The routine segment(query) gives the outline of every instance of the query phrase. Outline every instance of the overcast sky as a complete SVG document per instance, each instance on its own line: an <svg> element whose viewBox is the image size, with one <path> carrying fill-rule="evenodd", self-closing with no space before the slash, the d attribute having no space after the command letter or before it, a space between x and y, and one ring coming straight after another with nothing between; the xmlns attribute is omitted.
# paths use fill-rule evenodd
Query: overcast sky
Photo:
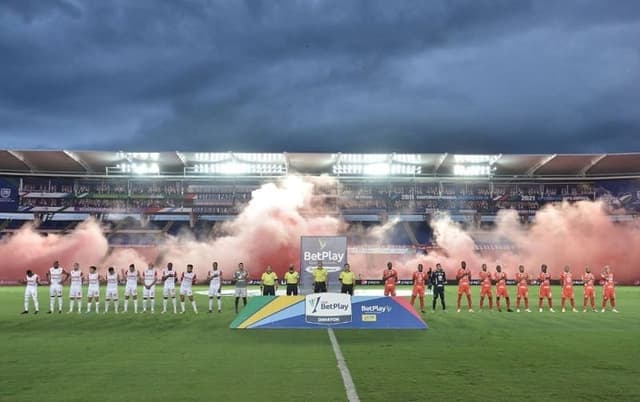
<svg viewBox="0 0 640 402"><path fill-rule="evenodd" d="M3 0L0 4L0 148L52 148L154 151L171 150L329 152L501 152L505 153L626 152L640 151L640 0L550 1L501 0L411 1L390 0L212 1L147 1Z"/></svg>

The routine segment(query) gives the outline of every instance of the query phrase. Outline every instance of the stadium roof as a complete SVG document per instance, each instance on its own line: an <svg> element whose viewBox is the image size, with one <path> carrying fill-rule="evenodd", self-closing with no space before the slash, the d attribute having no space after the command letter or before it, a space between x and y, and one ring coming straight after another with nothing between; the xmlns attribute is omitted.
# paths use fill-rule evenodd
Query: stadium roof
<svg viewBox="0 0 640 402"><path fill-rule="evenodd" d="M626 154L509 154L495 155L493 177L539 178L550 177L593 177L640 176L640 152ZM125 160L125 155L146 155L142 153L131 153L104 151L32 150L0 150L0 172L22 174L98 175L104 175L109 167L114 167ZM332 166L340 160L342 154L318 153L281 153L289 171L310 174L332 173ZM154 162L160 166L160 175L184 175L186 168L202 162L201 153L175 151L152 153ZM458 163L455 154L413 154L412 161L421 167L421 177L446 177L454 175L454 166Z"/></svg>

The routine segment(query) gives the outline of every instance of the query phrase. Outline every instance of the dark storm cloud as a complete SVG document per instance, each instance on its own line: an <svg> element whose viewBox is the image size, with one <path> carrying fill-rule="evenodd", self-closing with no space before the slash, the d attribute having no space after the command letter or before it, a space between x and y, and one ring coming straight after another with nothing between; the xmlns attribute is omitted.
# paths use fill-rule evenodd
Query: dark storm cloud
<svg viewBox="0 0 640 402"><path fill-rule="evenodd" d="M209 1L10 1L0 4L0 135L3 147L156 150L241 150L254 151L561 152L640 151L640 2L634 1L405 1Z"/></svg>

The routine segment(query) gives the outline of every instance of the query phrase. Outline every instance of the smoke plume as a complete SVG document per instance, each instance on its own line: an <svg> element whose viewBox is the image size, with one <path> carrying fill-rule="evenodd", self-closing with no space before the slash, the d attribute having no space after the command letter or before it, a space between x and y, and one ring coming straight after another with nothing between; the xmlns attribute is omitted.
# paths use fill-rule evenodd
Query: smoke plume
<svg viewBox="0 0 640 402"><path fill-rule="evenodd" d="M218 261L225 278L229 278L239 262L244 262L253 277L257 278L268 264L281 274L290 263L298 265L300 236L347 234L351 241L376 246L392 243L389 235L396 221L366 228L355 225L349 226L337 216L335 202L336 180L328 177L304 177L290 176L280 181L266 184L253 192L252 198L236 218L221 225L215 238L199 241L191 235L167 236L167 240L155 248L110 248L98 222L89 218L68 235L41 235L30 224L0 241L0 281L22 279L25 269L31 269L42 276L56 259L66 268L77 261L85 272L89 265L97 265L102 273L109 265L121 270L133 262L140 270L150 261L162 267L170 261L180 273L187 264L193 264L201 280L213 261ZM598 274L604 265L611 265L618 281L629 283L640 279L640 272L633 264L640 259L640 227L637 222L613 223L602 203L583 201L571 204L548 205L538 212L534 224L523 228L516 211L499 212L494 228L490 230L465 230L444 213L430 221L438 249L429 253L375 255L351 253L349 259L354 271L364 278L380 278L387 261L393 262L403 278L409 278L419 262L427 269L440 262L451 276L464 259L476 277L482 263L487 263L492 271L499 263L512 278L519 264L523 264L532 275L538 273L540 264L546 263L556 279L565 263L570 265L576 275L588 264ZM478 253L474 236L495 241L508 239L513 249Z"/></svg>
<svg viewBox="0 0 640 402"><path fill-rule="evenodd" d="M423 256L418 256L403 262L405 276L420 263L425 264L425 269L439 262L446 268L448 274L453 275L458 268L461 260L465 260L476 278L482 263L486 263L492 271L498 263L512 279L519 265L524 265L527 272L536 275L540 270L540 264L547 264L553 277L558 278L565 265L569 265L576 276L584 272L585 266L590 266L595 274L601 273L605 265L611 265L618 282L631 283L640 279L640 271L634 264L640 257L640 249L636 247L640 240L640 226L636 221L617 223L612 221L604 204L598 201L580 201L572 204L567 202L544 206L536 215L535 222L528 227L523 226L516 211L510 210L502 211L498 214L495 227L489 231L479 232L486 238L493 238L496 242L507 238L513 249L480 254L474 251L473 233L464 231L447 216L436 219L432 224L440 250Z"/></svg>

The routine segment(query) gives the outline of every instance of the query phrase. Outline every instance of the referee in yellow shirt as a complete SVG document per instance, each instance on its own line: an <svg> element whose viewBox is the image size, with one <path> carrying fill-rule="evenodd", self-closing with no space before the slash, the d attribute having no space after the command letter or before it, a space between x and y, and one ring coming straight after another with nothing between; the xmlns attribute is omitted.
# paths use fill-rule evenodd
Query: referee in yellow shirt
<svg viewBox="0 0 640 402"><path fill-rule="evenodd" d="M314 293L320 293L327 292L327 284L328 270L324 269L322 261L318 261L318 266L314 269L312 273L313 277L313 281Z"/></svg>
<svg viewBox="0 0 640 402"><path fill-rule="evenodd" d="M278 278L276 273L272 271L271 265L268 265L265 272L262 275L261 280L262 296L275 296L276 291L278 282L277 283Z"/></svg>
<svg viewBox="0 0 640 402"><path fill-rule="evenodd" d="M286 284L286 296L298 295L298 288L300 276L298 272L295 269L293 264L290 264L288 272L286 272L284 277Z"/></svg>
<svg viewBox="0 0 640 402"><path fill-rule="evenodd" d="M339 280L342 284L341 289L341 293L346 294L350 294L352 297L354 293L355 279L355 274L350 270L350 266L348 263L344 265L344 269L339 276Z"/></svg>

